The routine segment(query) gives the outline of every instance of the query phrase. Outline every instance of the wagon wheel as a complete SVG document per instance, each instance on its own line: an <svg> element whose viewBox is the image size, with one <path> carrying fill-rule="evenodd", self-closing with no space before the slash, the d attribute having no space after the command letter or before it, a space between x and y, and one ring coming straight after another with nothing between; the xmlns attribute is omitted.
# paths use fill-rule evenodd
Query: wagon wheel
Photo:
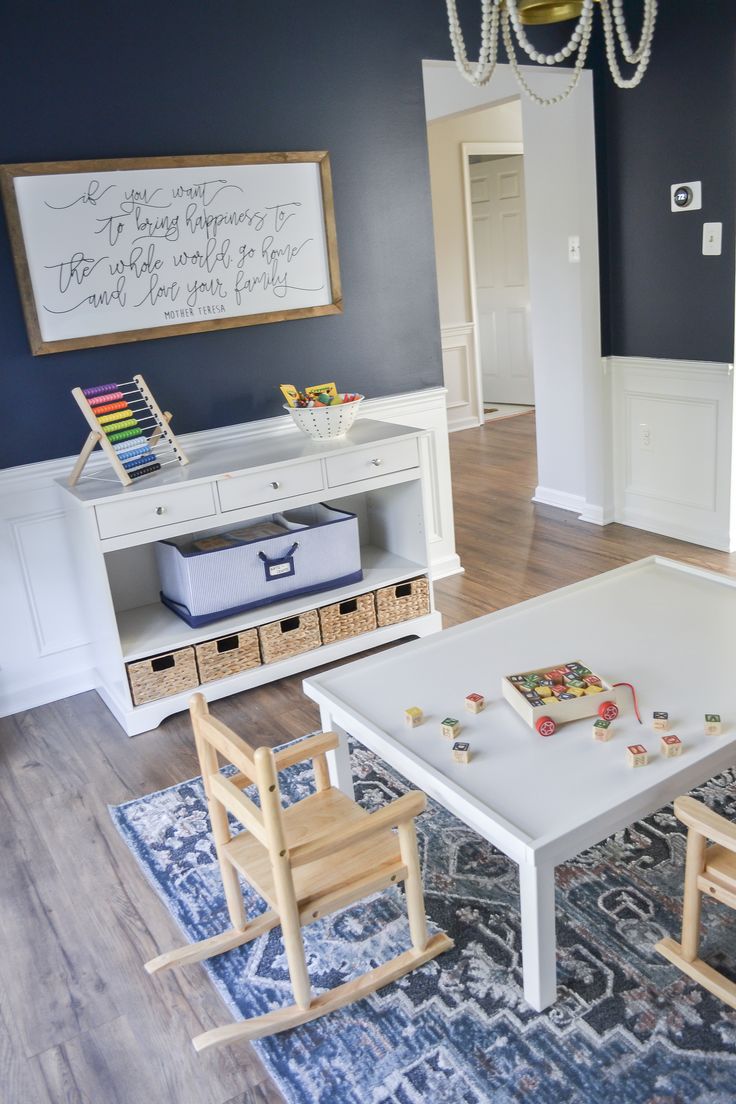
<svg viewBox="0 0 736 1104"><path fill-rule="evenodd" d="M547 737L552 735L556 730L556 723L548 716L543 716L538 719L535 726L540 735Z"/></svg>
<svg viewBox="0 0 736 1104"><path fill-rule="evenodd" d="M619 714L618 706L613 701L607 701L602 703L598 710L599 716L605 720L610 722L617 718Z"/></svg>

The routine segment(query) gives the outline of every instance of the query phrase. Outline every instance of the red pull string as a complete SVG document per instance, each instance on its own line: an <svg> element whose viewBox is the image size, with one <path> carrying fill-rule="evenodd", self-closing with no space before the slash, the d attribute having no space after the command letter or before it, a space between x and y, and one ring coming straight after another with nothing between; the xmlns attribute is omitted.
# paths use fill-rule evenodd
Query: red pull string
<svg viewBox="0 0 736 1104"><path fill-rule="evenodd" d="M639 711L636 692L633 685L627 682L621 682L613 684L614 687L625 686L629 688L632 694L635 713L640 724L643 724Z"/></svg>

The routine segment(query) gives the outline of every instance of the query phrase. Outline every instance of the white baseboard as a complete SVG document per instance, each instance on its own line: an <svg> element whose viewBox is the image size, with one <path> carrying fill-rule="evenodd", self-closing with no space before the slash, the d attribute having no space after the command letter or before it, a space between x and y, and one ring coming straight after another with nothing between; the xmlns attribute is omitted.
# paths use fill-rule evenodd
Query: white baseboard
<svg viewBox="0 0 736 1104"><path fill-rule="evenodd" d="M542 504L548 505L581 514L586 506L584 496L575 495L552 488L537 486L532 501Z"/></svg>
<svg viewBox="0 0 736 1104"><path fill-rule="evenodd" d="M728 531L706 529L678 523L669 518L660 518L648 512L629 509L622 509L616 519L618 523L699 546L730 553L736 551L736 546Z"/></svg>
<svg viewBox="0 0 736 1104"><path fill-rule="evenodd" d="M464 573L465 570L461 563L459 556L455 553L440 560L432 558L431 575L433 581L437 581L444 578L460 573Z"/></svg>
<svg viewBox="0 0 736 1104"><path fill-rule="evenodd" d="M91 668L84 668L70 674L54 678L48 678L33 682L25 687L16 687L4 686L0 692L0 717L10 716L27 710L94 689L95 685L95 674Z"/></svg>
<svg viewBox="0 0 736 1104"><path fill-rule="evenodd" d="M55 480L67 478L76 458L71 457L0 470L0 716L5 716L91 689L95 684L85 627L81 616L79 590L84 586L68 543L62 494ZM421 445L430 479L426 505L431 575L438 579L463 570L455 549L445 388L433 388L401 395L366 399L362 408L366 416L429 430ZM294 432L291 417L279 417L180 436L184 449L202 445L214 451L224 445ZM91 460L91 471L105 463L104 458ZM85 435L80 422L80 443Z"/></svg>
<svg viewBox="0 0 736 1104"><path fill-rule="evenodd" d="M613 522L615 517L613 508L607 508L589 503L586 503L580 515L579 520L600 526L604 526Z"/></svg>
<svg viewBox="0 0 736 1104"><path fill-rule="evenodd" d="M458 421L452 420L448 422L448 432L454 432L474 428L478 428L480 423L476 417L467 417Z"/></svg>

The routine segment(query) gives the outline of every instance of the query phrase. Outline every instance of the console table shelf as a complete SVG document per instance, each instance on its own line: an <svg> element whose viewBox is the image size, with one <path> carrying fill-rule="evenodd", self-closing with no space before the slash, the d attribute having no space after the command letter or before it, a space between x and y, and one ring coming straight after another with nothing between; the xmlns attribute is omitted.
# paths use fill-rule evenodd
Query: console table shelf
<svg viewBox="0 0 736 1104"><path fill-rule="evenodd" d="M314 442L294 428L240 448L230 446L215 454L199 455L193 449L188 466L126 488L92 477L71 488L64 484L70 527L95 657L98 691L129 736L154 727L170 714L185 708L192 689L136 705L131 695L125 665L282 620L428 574L429 561L425 520L426 479L418 443L425 431L362 418L346 439ZM247 521L316 502L326 502L357 514L361 546L362 581L307 596L289 598L192 629L160 602L155 541L191 533L203 534L235 528ZM202 685L209 700L228 695L409 635L426 635L441 629L441 617L434 609L430 583L428 612L401 623L386 626Z"/></svg>

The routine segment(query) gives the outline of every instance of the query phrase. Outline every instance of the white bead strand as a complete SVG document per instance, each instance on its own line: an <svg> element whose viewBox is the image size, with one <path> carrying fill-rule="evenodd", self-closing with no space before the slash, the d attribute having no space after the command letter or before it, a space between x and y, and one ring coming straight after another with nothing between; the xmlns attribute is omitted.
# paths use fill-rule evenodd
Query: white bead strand
<svg viewBox="0 0 736 1104"><path fill-rule="evenodd" d="M539 95L528 84L521 70L515 53L511 27L511 19L507 12L502 20L502 27L503 39L509 61L515 74L517 81L525 95L540 106L552 106L562 102L567 99L579 82L586 58L591 37L593 21L592 5L588 19L584 25L571 80L563 92L553 97L546 98Z"/></svg>
<svg viewBox="0 0 736 1104"><path fill-rule="evenodd" d="M606 53L610 72L615 84L622 89L632 89L640 83L648 66L651 55L651 45L657 13L657 0L644 0L644 8L642 38L636 54L640 54L636 70L630 78L624 78L621 73L616 54L616 35L609 7L608 0L600 0L604 29Z"/></svg>
<svg viewBox="0 0 736 1104"><path fill-rule="evenodd" d="M650 49L656 15L656 0L652 3L648 0L644 0L642 26L639 44L636 50L632 50L628 34L623 7L623 0L612 0L612 14L623 56L627 63L634 65L640 61L646 49Z"/></svg>
<svg viewBox="0 0 736 1104"><path fill-rule="evenodd" d="M583 0L583 8L579 19L567 44L554 54L547 54L537 51L528 39L518 11L517 0L505 0L506 9L519 44L531 60L541 65L547 65L558 64L569 57L578 50L582 37L584 28L592 18L593 10L593 0Z"/></svg>
<svg viewBox="0 0 736 1104"><path fill-rule="evenodd" d="M464 38L460 24L456 6L456 0L447 0L447 7L450 37L456 64L462 75L475 86L482 86L488 83L494 73L497 63L498 32L499 26L500 0L481 0L481 45L478 62L473 64L468 61Z"/></svg>

